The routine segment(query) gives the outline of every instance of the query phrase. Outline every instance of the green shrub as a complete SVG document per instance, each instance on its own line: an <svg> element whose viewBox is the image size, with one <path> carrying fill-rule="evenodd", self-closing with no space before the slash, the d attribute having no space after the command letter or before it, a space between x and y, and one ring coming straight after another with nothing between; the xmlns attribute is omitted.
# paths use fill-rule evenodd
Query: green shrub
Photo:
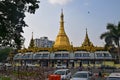
<svg viewBox="0 0 120 80"><path fill-rule="evenodd" d="M8 77L0 77L0 80L12 80Z"/></svg>

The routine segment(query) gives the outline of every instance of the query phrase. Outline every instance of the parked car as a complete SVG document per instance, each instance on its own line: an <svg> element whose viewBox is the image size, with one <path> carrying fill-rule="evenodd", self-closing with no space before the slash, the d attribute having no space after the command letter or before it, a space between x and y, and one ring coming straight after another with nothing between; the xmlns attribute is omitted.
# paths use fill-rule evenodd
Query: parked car
<svg viewBox="0 0 120 80"><path fill-rule="evenodd" d="M0 66L3 66L3 63L0 62Z"/></svg>
<svg viewBox="0 0 120 80"><path fill-rule="evenodd" d="M11 67L13 65L9 63L5 63L4 65L8 67Z"/></svg>
<svg viewBox="0 0 120 80"><path fill-rule="evenodd" d="M73 75L71 79L69 80L90 80L91 79L92 73L88 71L79 71L74 74Z"/></svg>
<svg viewBox="0 0 120 80"><path fill-rule="evenodd" d="M66 64L58 64L57 63L56 68L67 68Z"/></svg>
<svg viewBox="0 0 120 80"><path fill-rule="evenodd" d="M57 70L53 73L61 76L61 80L69 80L71 77L71 71L68 69L59 69Z"/></svg>
<svg viewBox="0 0 120 80"><path fill-rule="evenodd" d="M111 73L107 78L106 80L120 80L120 73Z"/></svg>

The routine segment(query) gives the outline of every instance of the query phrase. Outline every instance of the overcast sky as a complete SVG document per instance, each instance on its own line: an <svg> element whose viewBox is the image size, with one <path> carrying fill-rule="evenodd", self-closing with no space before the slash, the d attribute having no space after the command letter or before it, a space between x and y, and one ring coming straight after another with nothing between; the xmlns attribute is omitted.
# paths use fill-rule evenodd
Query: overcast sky
<svg viewBox="0 0 120 80"><path fill-rule="evenodd" d="M73 43L73 46L81 46L85 37L86 29L87 27L89 37L91 42L96 46L102 46L106 43L103 42L105 41L100 39L100 35L106 31L106 27L107 23L111 23L116 24L120 21L120 0L40 0L40 7L37 11L36 9L36 13L32 15L27 13L26 16L25 20L29 27L24 28L24 32L23 36L25 37L25 47L28 47L32 34L33 31L33 35L34 39L37 38L39 38L45 36L49 38L51 40L55 41L57 35L59 30L59 25L60 19L61 9L63 9L64 17L64 22L65 31L68 37L69 37L69 41Z"/></svg>

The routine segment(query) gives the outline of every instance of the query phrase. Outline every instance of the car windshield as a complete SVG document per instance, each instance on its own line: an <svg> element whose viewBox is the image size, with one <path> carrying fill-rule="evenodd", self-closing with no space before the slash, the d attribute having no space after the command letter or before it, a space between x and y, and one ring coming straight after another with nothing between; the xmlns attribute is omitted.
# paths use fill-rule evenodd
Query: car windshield
<svg viewBox="0 0 120 80"><path fill-rule="evenodd" d="M57 71L53 74L64 75L65 73L65 71Z"/></svg>
<svg viewBox="0 0 120 80"><path fill-rule="evenodd" d="M77 73L73 75L73 78L87 78L87 73Z"/></svg>
<svg viewBox="0 0 120 80"><path fill-rule="evenodd" d="M106 80L120 80L120 77L110 77Z"/></svg>
<svg viewBox="0 0 120 80"><path fill-rule="evenodd" d="M59 63L57 66L61 66Z"/></svg>
<svg viewBox="0 0 120 80"><path fill-rule="evenodd" d="M63 65L59 64L56 66L67 66L65 64L61 64Z"/></svg>

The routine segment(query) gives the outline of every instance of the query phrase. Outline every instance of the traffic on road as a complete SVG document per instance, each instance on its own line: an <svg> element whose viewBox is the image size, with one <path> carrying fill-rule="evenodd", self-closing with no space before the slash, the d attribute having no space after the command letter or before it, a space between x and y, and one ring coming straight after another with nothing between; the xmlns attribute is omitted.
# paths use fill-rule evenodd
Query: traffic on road
<svg viewBox="0 0 120 80"><path fill-rule="evenodd" d="M104 69L103 65L100 69L100 67L93 67L89 66L85 67L82 66L78 67L69 67L61 65L57 65L60 67L48 67L32 66L13 66L7 63L5 64L0 64L0 76L7 76L11 78L11 80L21 79L21 80L25 79L28 80L26 79L33 80L53 80L50 78L56 78L56 79L59 80L120 80L120 69L111 67L106 68L108 67L105 67ZM57 78L60 78L58 79Z"/></svg>

